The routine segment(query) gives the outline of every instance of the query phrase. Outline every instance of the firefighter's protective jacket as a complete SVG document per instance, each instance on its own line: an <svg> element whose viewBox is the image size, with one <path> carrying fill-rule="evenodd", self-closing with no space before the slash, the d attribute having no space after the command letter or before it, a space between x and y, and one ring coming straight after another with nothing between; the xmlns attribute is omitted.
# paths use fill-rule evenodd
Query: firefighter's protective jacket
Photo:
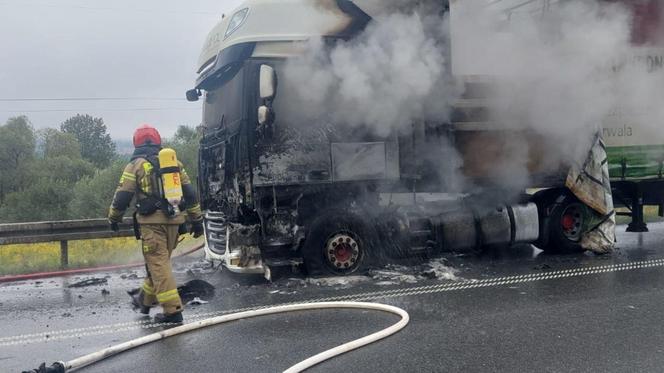
<svg viewBox="0 0 664 373"><path fill-rule="evenodd" d="M111 206L109 210L109 220L115 222L121 222L124 214L135 196L137 205L150 198L162 198L161 194L158 169L154 169L157 165L147 159L159 152L157 148L146 151L137 149L132 161L126 166L121 177ZM182 164L179 161L180 175L186 212L192 222L202 221L202 214L195 190ZM139 224L158 224L179 225L185 222L185 212L181 211L175 216L169 216L164 210L158 209L154 213L147 215L138 214L137 219Z"/></svg>

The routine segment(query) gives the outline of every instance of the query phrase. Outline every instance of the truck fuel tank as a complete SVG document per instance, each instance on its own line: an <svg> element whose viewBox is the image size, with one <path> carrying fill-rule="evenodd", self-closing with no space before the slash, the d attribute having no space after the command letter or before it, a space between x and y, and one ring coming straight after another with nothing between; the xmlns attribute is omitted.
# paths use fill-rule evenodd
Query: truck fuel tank
<svg viewBox="0 0 664 373"><path fill-rule="evenodd" d="M531 243L539 239L539 222L537 205L532 203L513 205L500 205L494 208L482 208L474 206L462 206L458 209L441 214L431 218L432 234L439 249L446 251L462 251L478 249L483 246L492 245L511 245L519 243Z"/></svg>

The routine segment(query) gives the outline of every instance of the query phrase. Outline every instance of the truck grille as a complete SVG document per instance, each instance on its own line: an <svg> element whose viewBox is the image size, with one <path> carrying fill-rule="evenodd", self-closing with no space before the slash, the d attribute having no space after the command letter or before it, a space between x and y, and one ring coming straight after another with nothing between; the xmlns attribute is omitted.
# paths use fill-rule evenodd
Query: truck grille
<svg viewBox="0 0 664 373"><path fill-rule="evenodd" d="M207 212L205 216L206 228L206 238L209 249L216 254L221 255L225 254L226 248L226 221L223 213L217 212Z"/></svg>

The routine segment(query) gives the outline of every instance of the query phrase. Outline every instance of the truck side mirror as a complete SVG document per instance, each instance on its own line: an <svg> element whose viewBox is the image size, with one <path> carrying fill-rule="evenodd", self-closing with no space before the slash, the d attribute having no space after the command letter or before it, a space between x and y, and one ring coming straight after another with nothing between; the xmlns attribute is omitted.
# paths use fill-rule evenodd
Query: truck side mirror
<svg viewBox="0 0 664 373"><path fill-rule="evenodd" d="M266 100L271 100L275 98L277 86L277 77L274 68L268 65L263 64L260 67L259 85L260 95L261 99Z"/></svg>
<svg viewBox="0 0 664 373"><path fill-rule="evenodd" d="M197 102L199 99L201 95L201 94L200 90L196 89L191 89L193 90L188 90L186 93L186 97L187 101L192 102Z"/></svg>
<svg viewBox="0 0 664 373"><path fill-rule="evenodd" d="M269 127L273 124L275 117L273 110L269 107L265 105L258 107L258 122L261 127Z"/></svg>

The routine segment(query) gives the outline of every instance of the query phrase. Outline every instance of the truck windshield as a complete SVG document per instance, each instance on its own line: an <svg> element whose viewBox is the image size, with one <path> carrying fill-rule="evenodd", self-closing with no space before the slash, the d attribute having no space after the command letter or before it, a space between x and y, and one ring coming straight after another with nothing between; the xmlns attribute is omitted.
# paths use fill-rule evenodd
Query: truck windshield
<svg viewBox="0 0 664 373"><path fill-rule="evenodd" d="M206 133L216 131L223 127L230 134L237 132L242 119L243 95L243 84L244 70L242 69L231 79L222 84L212 86L206 93L203 108L203 123Z"/></svg>

